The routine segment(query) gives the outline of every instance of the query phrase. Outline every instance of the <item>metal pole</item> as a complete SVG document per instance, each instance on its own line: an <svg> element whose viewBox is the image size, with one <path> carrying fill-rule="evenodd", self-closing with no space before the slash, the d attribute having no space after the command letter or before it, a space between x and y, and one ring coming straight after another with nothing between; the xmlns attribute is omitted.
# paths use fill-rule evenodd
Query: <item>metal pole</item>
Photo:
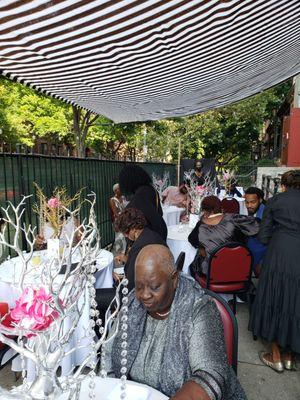
<svg viewBox="0 0 300 400"><path fill-rule="evenodd" d="M180 184L180 167L181 151L181 139L179 136L178 145L178 155L177 172L177 181L179 187Z"/></svg>

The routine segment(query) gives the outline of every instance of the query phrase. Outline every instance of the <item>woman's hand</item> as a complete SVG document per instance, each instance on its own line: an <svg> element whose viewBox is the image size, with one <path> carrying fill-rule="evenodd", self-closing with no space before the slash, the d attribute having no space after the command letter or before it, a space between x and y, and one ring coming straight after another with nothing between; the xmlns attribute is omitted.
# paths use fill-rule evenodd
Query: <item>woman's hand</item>
<svg viewBox="0 0 300 400"><path fill-rule="evenodd" d="M128 258L128 256L122 253L117 255L116 255L114 259L116 263L117 264L121 265L126 263Z"/></svg>
<svg viewBox="0 0 300 400"><path fill-rule="evenodd" d="M210 398L207 393L200 385L193 381L187 381L182 387L182 388L177 391L174 396L171 397L170 400L210 400Z"/></svg>
<svg viewBox="0 0 300 400"><path fill-rule="evenodd" d="M35 239L37 241L35 242L37 247L40 248L44 247L46 245L45 238L42 234L38 234Z"/></svg>

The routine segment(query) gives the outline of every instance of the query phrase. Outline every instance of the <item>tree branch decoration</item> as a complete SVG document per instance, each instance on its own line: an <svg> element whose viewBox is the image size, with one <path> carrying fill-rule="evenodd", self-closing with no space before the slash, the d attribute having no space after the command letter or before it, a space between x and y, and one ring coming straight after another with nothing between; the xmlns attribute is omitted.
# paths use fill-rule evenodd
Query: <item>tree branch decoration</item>
<svg viewBox="0 0 300 400"><path fill-rule="evenodd" d="M215 194L216 183L216 179L212 179L210 174L203 175L204 183L203 185L199 186L195 177L195 170L184 171L184 179L187 183L186 188L187 186L188 193L191 199L191 213L196 214L200 214L201 208L201 203L204 197Z"/></svg>
<svg viewBox="0 0 300 400"><path fill-rule="evenodd" d="M67 195L67 189L64 187L58 188L57 186L54 190L51 199L47 199L41 188L34 182L39 203L38 204L34 204L33 209L39 216L40 226L40 232L43 232L43 229L46 222L50 224L54 231L53 237L59 238L62 230L62 228L65 224L66 218L66 210L70 209L75 202L79 202L72 214L75 218L80 210L81 204L80 199L83 189L79 190L72 198Z"/></svg>
<svg viewBox="0 0 300 400"><path fill-rule="evenodd" d="M126 286L128 282L126 278L118 285L115 297L106 312L105 324L100 320L95 297L96 292L94 285L96 280L94 275L97 270L96 261L100 251L100 237L96 222L95 211L96 196L92 194L85 201L89 206L89 216L74 231L63 248L62 256L49 259L46 252L42 257L37 276L32 280L32 273L37 271L32 262L35 228L21 226L21 219L27 197L24 197L16 207L11 204L3 210L5 223L13 226L15 233L11 244L6 239L4 230L0 235L0 244L8 246L16 251L22 264L21 273L16 278L19 295L14 308L0 319L0 341L7 345L20 354L22 362L23 386L7 391L0 387L0 400L16 399L53 400L63 392L68 392L68 399L79 399L80 385L83 379L90 379L91 398L93 398L95 370L98 353L108 340L112 340L113 336L108 338L109 328L113 320L116 320L115 336L120 324L123 331L127 329L126 305L128 290ZM88 354L76 371L74 365L67 377L58 378L57 371L63 359L77 350L87 348ZM75 346L72 340L80 319L87 306L90 318L84 333L77 340ZM33 382L29 383L26 378L25 358L32 361L36 367L36 376ZM23 254L17 238L23 231L30 249L29 253ZM122 387L123 399L126 389L126 373L124 373ZM73 211L65 207L65 211L72 217L78 212L78 207ZM82 374L84 367L91 368L88 376ZM100 337L96 340L95 326L99 327ZM74 245L74 238L80 232L79 241ZM58 190L59 198L66 192ZM120 302L120 290L124 296ZM103 367L102 376L106 374ZM126 365L126 358L122 365Z"/></svg>
<svg viewBox="0 0 300 400"><path fill-rule="evenodd" d="M157 175L153 173L152 176L152 180L154 188L156 189L159 195L161 202L162 200L162 195L164 191L170 184L170 179L169 174L168 172L164 172L163 177L157 176Z"/></svg>

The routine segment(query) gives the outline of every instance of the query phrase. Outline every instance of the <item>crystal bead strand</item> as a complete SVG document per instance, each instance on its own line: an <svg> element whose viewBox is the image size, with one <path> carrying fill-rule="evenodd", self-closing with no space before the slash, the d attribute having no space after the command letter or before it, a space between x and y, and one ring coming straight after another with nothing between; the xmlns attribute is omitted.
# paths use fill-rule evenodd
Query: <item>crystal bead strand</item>
<svg viewBox="0 0 300 400"><path fill-rule="evenodd" d="M24 389L26 389L28 385L27 384L27 379L26 374L27 376L26 367L26 361L23 352L20 353L21 363L21 374L23 381L23 385ZM24 344L22 334L22 332L20 332L20 334L18 337L18 345L19 345L23 348L24 348Z"/></svg>
<svg viewBox="0 0 300 400"><path fill-rule="evenodd" d="M121 317L121 332L122 330L121 337L122 340L121 345L121 367L120 371L121 375L121 397L120 395L121 400L126 399L127 395L126 393L127 371L127 348L128 342L127 344L128 314L128 289L127 287L128 283L128 279L124 278L122 282L123 286L122 292L123 296L122 300Z"/></svg>
<svg viewBox="0 0 300 400"><path fill-rule="evenodd" d="M89 336L91 339L91 345L90 343L91 349L90 353L91 359L90 365L91 370L89 374L90 381L89 384L89 398L92 400L96 399L95 388L95 383L96 371L95 373L97 354L95 340L94 338L96 334L95 329L96 324L99 324L99 312L97 309L97 303L95 299L96 295L96 291L94 285L96 280L94 274L96 271L96 265L91 265L90 273L88 276L88 284L90 304L90 312L89 331Z"/></svg>

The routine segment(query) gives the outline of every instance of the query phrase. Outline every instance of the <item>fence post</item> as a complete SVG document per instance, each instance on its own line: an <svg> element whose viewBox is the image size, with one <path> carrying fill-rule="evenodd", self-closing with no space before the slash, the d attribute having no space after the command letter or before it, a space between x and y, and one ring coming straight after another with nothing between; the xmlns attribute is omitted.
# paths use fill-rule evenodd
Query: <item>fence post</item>
<svg viewBox="0 0 300 400"><path fill-rule="evenodd" d="M22 155L18 153L17 158L17 163L18 179L18 183L20 196L19 201L21 200L21 196L25 196L26 195L25 190L23 168L23 162ZM27 243L25 235L26 234L22 231L21 231L22 249L26 251L27 251ZM26 209L22 214L20 222L21 222L21 226L24 227L26 223L25 215L26 211ZM24 205L22 210L21 211L27 207Z"/></svg>

